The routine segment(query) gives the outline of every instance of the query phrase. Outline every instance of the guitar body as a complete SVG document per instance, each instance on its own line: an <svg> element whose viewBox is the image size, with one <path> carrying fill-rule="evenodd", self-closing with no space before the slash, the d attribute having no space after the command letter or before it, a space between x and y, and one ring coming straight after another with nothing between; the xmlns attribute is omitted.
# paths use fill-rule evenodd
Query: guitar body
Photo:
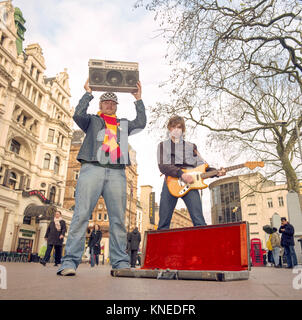
<svg viewBox="0 0 302 320"><path fill-rule="evenodd" d="M208 169L208 164L203 164L203 165L190 169L181 169L186 173L190 174L193 178L194 182L191 184L186 184L180 179L169 176L165 179L170 193L175 197L182 197L187 194L190 190L195 189L204 189L209 186L204 183L204 179L217 175L217 170L214 170L206 172L207 167ZM239 169L240 168L246 167L252 170L258 167L264 167L264 161L258 162L244 162L246 163L224 168L226 172Z"/></svg>
<svg viewBox="0 0 302 320"><path fill-rule="evenodd" d="M195 189L204 189L208 187L208 185L204 183L204 181L201 177L202 174L205 173L208 166L208 164L203 164L203 165L190 169L182 169L184 172L189 174L193 177L194 181L192 184L187 184L181 180L181 179L169 176L166 178L166 182L170 193L175 197L182 197L187 194L190 190Z"/></svg>

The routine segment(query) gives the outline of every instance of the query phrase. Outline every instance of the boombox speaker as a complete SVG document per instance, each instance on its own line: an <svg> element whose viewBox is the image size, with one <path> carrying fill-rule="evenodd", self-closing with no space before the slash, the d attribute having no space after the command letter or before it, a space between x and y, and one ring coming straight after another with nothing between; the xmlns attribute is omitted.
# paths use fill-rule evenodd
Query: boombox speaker
<svg viewBox="0 0 302 320"><path fill-rule="evenodd" d="M138 63L133 62L111 61L89 59L89 84L90 88L94 91L100 91L123 92L135 92L137 89L136 84L139 79Z"/></svg>

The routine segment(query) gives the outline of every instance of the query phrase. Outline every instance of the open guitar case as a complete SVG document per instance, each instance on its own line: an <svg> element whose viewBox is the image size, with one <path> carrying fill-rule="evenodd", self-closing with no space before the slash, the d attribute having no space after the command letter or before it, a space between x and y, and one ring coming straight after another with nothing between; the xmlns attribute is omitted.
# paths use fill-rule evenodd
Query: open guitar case
<svg viewBox="0 0 302 320"><path fill-rule="evenodd" d="M184 280L208 280L221 281L246 280L249 278L250 264L250 253L249 226L247 222L237 222L233 223L174 229L155 231L146 231L145 234L142 253L142 263L141 268L136 268L117 270L112 270L110 274L114 277L123 277L146 278Z"/></svg>

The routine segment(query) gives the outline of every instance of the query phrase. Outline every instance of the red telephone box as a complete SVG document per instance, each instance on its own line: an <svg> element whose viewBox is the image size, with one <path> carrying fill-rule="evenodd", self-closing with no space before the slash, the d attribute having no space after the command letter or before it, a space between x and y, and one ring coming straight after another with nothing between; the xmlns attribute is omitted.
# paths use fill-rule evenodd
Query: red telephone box
<svg viewBox="0 0 302 320"><path fill-rule="evenodd" d="M251 239L251 249L250 253L252 261L253 266L264 266L263 259L263 252L261 244L261 240L257 238L253 238L255 239Z"/></svg>

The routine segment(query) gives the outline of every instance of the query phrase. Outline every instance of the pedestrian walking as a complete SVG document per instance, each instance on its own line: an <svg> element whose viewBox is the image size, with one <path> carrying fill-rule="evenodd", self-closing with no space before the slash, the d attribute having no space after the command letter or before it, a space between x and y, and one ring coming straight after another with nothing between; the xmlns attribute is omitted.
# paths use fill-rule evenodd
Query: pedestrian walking
<svg viewBox="0 0 302 320"><path fill-rule="evenodd" d="M127 241L126 252L129 256L129 260L131 260L131 253L130 244L130 240L131 232L127 232Z"/></svg>
<svg viewBox="0 0 302 320"><path fill-rule="evenodd" d="M100 242L102 238L102 233L100 229L100 226L96 224L93 229L90 236L88 244L90 256L90 259L91 267L93 267L96 265L94 264L99 265L100 246Z"/></svg>
<svg viewBox="0 0 302 320"><path fill-rule="evenodd" d="M281 241L280 243L280 247L279 260L279 267L282 268L283 264L284 249L281 245Z"/></svg>
<svg viewBox="0 0 302 320"><path fill-rule="evenodd" d="M292 268L298 264L296 255L294 247L295 243L294 242L294 227L289 223L285 217L281 217L281 225L278 232L282 234L281 239L281 246L284 247L284 253L286 257L287 264L287 268Z"/></svg>
<svg viewBox="0 0 302 320"><path fill-rule="evenodd" d="M62 249L63 241L66 231L66 224L64 220L62 218L61 213L60 211L56 211L53 221L51 221L48 227L44 238L47 242L47 248L44 257L40 262L44 267L49 260L53 248L54 246L55 252L55 266L57 266L61 263Z"/></svg>
<svg viewBox="0 0 302 320"><path fill-rule="evenodd" d="M76 159L82 164L76 187L75 200L75 207L65 248L65 255L62 259L62 265L57 271L57 275L68 276L74 276L83 254L85 247L85 235L90 217L97 203L100 196L104 197L109 217L109 256L112 269L119 269L130 268L128 254L126 253L127 235L125 225L126 195L127 185L125 170L126 165L131 165L128 149L128 136L137 133L146 126L146 116L144 104L142 100L142 87L140 81L137 82L137 90L131 94L135 97L136 118L132 120L116 117L118 101L116 94L112 92L107 92L101 95L99 103L100 111L96 114L86 113L90 102L93 98L92 91L88 79L83 88L87 91L80 100L75 110L73 118L76 123L85 133L85 138Z"/></svg>
<svg viewBox="0 0 302 320"><path fill-rule="evenodd" d="M272 254L274 262L274 264L276 268L280 268L280 263L279 259L280 255L280 251L281 243L279 234L277 232L277 228L273 227L273 232L270 236L270 241L272 249Z"/></svg>
<svg viewBox="0 0 302 320"><path fill-rule="evenodd" d="M139 265L140 267L141 265L141 251L139 248L137 255L137 261Z"/></svg>
<svg viewBox="0 0 302 320"><path fill-rule="evenodd" d="M271 233L269 237L269 238L266 243L267 251L267 259L268 263L272 264L271 265L271 266L274 265L274 262L272 250L273 250L271 242Z"/></svg>
<svg viewBox="0 0 302 320"><path fill-rule="evenodd" d="M129 240L129 247L131 254L131 267L134 268L135 268L137 259L137 254L141 240L141 235L137 227L130 233L129 237L128 242Z"/></svg>

